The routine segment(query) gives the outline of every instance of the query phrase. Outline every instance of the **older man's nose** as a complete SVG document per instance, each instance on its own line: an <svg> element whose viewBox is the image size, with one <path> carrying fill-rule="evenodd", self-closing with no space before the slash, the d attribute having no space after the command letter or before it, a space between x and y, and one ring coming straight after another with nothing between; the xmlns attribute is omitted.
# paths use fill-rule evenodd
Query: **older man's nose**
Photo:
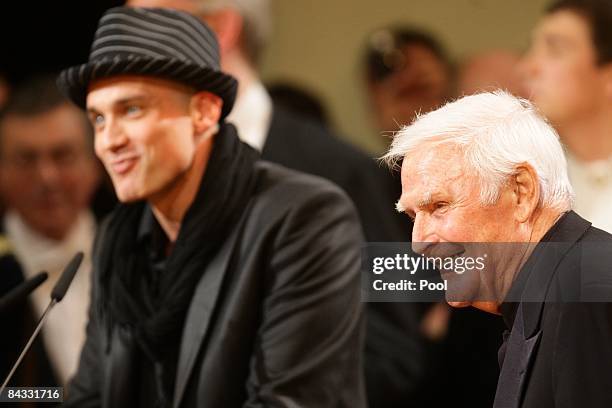
<svg viewBox="0 0 612 408"><path fill-rule="evenodd" d="M412 247L414 252L419 253L424 253L430 245L436 241L433 226L430 221L428 216L421 213L417 213L415 217L412 235Z"/></svg>

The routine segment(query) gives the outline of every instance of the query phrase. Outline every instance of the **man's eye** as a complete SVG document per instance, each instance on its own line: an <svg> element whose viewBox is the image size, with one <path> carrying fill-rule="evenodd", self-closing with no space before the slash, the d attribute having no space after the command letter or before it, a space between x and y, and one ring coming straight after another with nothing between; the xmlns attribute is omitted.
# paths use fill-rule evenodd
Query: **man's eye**
<svg viewBox="0 0 612 408"><path fill-rule="evenodd" d="M549 56L558 56L562 55L565 51L567 47L564 43L555 39L551 39L546 42L545 48L546 52Z"/></svg>
<svg viewBox="0 0 612 408"><path fill-rule="evenodd" d="M448 208L448 203L444 202L436 202L433 207L434 211L439 213L441 212L445 212Z"/></svg>
<svg viewBox="0 0 612 408"><path fill-rule="evenodd" d="M93 119L93 122L94 126L98 127L103 125L105 120L103 115L95 115Z"/></svg>
<svg viewBox="0 0 612 408"><path fill-rule="evenodd" d="M135 105L131 105L126 108L126 113L129 115L135 115L139 114L142 110L143 109L139 106Z"/></svg>

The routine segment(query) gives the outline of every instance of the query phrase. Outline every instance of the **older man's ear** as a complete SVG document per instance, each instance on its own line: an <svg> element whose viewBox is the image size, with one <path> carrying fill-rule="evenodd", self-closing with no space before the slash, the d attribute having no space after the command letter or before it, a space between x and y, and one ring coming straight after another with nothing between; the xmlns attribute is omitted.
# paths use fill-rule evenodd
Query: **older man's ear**
<svg viewBox="0 0 612 408"><path fill-rule="evenodd" d="M511 178L510 182L510 186L513 192L513 198L515 206L515 218L518 222L523 223L528 222L537 209L541 195L540 186L537 175L534 168L528 164L523 164L518 167L515 173Z"/></svg>

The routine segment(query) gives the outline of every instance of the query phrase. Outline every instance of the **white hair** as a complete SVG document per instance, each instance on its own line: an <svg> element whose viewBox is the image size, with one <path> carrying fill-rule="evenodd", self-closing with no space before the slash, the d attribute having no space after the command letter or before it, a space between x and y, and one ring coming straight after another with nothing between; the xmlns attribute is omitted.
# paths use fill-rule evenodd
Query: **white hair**
<svg viewBox="0 0 612 408"><path fill-rule="evenodd" d="M198 6L199 11L205 13L212 12L224 8L233 8L238 11L243 18L243 29L242 38L245 51L253 63L257 63L266 44L272 32L271 25L270 0L193 0Z"/></svg>
<svg viewBox="0 0 612 408"><path fill-rule="evenodd" d="M464 155L465 162L481 180L480 200L483 204L490 205L497 202L501 188L516 171L518 165L527 163L534 168L538 178L541 192L539 205L564 211L572 209L574 194L567 173L567 162L557 133L527 100L515 97L506 92L500 91L481 93L463 97L427 114L418 116L411 125L405 127L395 134L389 150L382 158L391 166L397 166L400 161L424 144L428 143L434 146L448 143L456 145Z"/></svg>

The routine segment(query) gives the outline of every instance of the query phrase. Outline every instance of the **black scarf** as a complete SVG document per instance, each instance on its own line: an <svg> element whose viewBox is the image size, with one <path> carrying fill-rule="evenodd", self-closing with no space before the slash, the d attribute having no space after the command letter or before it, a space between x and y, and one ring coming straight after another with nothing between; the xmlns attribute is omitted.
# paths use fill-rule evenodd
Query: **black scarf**
<svg viewBox="0 0 612 408"><path fill-rule="evenodd" d="M106 231L100 254L101 287L103 291L99 307L107 321L109 330L118 325L130 332L130 337L155 367L158 386L162 388L163 364L168 350L178 350L186 315L195 287L207 265L220 247L245 208L254 186L253 166L258 157L258 153L238 139L235 127L224 123L215 138L208 164L199 189L182 222L176 242L165 262L165 271L161 274L159 285L162 289L159 294L150 294L143 275L147 274L148 255L137 247L138 230L144 211L148 210L144 202L121 205L114 211ZM160 397L163 406L168 402L162 391Z"/></svg>

